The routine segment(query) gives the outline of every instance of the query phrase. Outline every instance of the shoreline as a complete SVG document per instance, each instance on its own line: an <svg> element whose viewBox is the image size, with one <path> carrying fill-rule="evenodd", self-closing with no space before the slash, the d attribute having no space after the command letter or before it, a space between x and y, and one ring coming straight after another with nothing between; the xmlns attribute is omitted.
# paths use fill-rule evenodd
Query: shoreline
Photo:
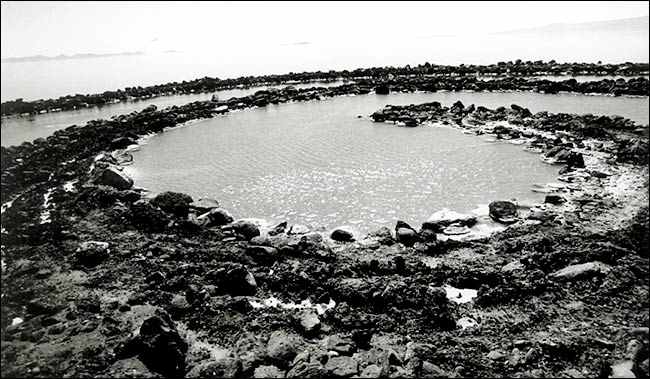
<svg viewBox="0 0 650 379"><path fill-rule="evenodd" d="M536 113L515 105L494 110L457 104L447 108L434 103L387 107L373 114L374 121L397 121L415 128L431 120L483 135L492 130L505 141L523 137L537 143L549 158L564 158L566 180L595 186L560 205L540 210L551 214L536 215L537 225L516 223L503 231L471 241L441 240L426 227L418 230L398 222L394 231L384 228L357 242L336 242L315 233L277 224L266 237L250 222L225 222L224 215L207 210L214 205L191 204L181 193L147 201L122 180L110 182L121 189L97 185L96 177L118 163L109 153L142 137L221 114L292 100L305 101L371 91L373 87L360 85L333 89L261 91L245 98L147 110L60 131L40 142L2 150L2 202L14 201L2 214L3 234L3 376L123 376L135 372L156 376L201 376L218 367L222 375L252 375L262 368L288 376L327 375L344 370L354 376L373 366L387 375L555 376L577 371L592 377L621 361L637 365L647 359L647 350L628 359L626 348L630 340L647 341L648 271L648 211L631 202L622 216L619 207L628 195L641 202L637 194L647 195L647 190L616 178L611 190L622 189L621 199L598 195L616 172L594 172L602 166L590 167L592 156L647 182L648 128L625 119L602 116ZM50 194L49 223L39 224L45 192ZM170 366L148 359L146 354L169 357ZM151 338L169 338L173 344L152 345ZM608 320L610 313L627 313L626 320ZM275 354L276 345L287 346L289 353ZM140 327L145 323L163 326L152 331ZM423 262L430 258L440 259L433 268ZM75 194L63 188L74 179ZM611 215L620 216L621 225L611 223ZM527 126L541 134L525 136ZM331 304L313 311L310 304Z"/></svg>
<svg viewBox="0 0 650 379"><path fill-rule="evenodd" d="M599 84L595 87L597 93L627 94L648 96L648 79L641 75L648 75L648 65L643 63L603 65L574 63L564 64L537 62L500 62L500 65L480 66L451 66L421 65L412 67L358 69L351 71L310 72L252 77L242 77L233 79L203 78L181 83L175 82L144 87L127 87L123 90L107 91L101 94L66 96L53 99L30 101L6 101L1 104L3 116L27 114L34 115L39 113L84 108L138 98L144 99L160 96L199 93L210 93L218 90L233 89L239 86L276 85L292 82L351 80L364 80L374 82L378 85L388 82L404 81L407 85L412 79L421 79L429 82L429 87L439 81L444 81L449 88L458 90L459 85L472 89L478 86L484 89L499 84L510 86L512 81L519 81L518 86L527 86L522 81L541 87L540 92L557 91L568 86L576 92L585 92L586 85L571 79L567 75L567 80L556 82L537 78L543 74L556 73L563 76L569 74L601 76L634 73L635 78L619 79L615 80L605 79L594 82ZM479 73L494 73L507 74L507 77L497 77L485 81L475 76ZM516 75L523 72L529 73L525 76ZM464 79L467 83L458 83ZM491 85L486 82L496 82Z"/></svg>

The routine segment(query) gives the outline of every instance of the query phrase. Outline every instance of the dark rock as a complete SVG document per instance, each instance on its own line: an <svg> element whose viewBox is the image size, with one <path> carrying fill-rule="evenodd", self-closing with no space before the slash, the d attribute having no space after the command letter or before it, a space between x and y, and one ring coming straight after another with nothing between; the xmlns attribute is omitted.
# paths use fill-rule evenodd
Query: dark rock
<svg viewBox="0 0 650 379"><path fill-rule="evenodd" d="M298 352L296 337L283 331L274 331L271 335L268 342L266 352L268 357L274 360L287 364L291 362Z"/></svg>
<svg viewBox="0 0 650 379"><path fill-rule="evenodd" d="M440 233L447 227L453 224L460 226L464 226L471 227L479 221L476 216L468 214L463 214L448 210L446 209L435 213L426 221L422 225L422 229L428 229Z"/></svg>
<svg viewBox="0 0 650 379"><path fill-rule="evenodd" d="M248 255L252 257L255 261L264 264L272 264L277 259L278 255L277 249L267 246L249 246L246 251Z"/></svg>
<svg viewBox="0 0 650 379"><path fill-rule="evenodd" d="M97 183L113 187L119 190L127 190L132 187L134 182L131 178L121 171L114 167L109 167L103 171L97 180Z"/></svg>
<svg viewBox="0 0 650 379"><path fill-rule="evenodd" d="M252 221L241 220L236 222L232 225L232 229L237 233L242 236L247 240L249 240L254 237L258 236L261 234L259 229Z"/></svg>
<svg viewBox="0 0 650 379"><path fill-rule="evenodd" d="M395 243L395 239L392 236L390 229L386 227L382 227L376 231L369 234L368 236L372 238L377 238L377 240L380 244L385 245L392 245Z"/></svg>
<svg viewBox="0 0 650 379"><path fill-rule="evenodd" d="M211 225L219 226L228 224L234 221L234 219L230 213L225 210L221 208L215 208L217 209L212 209L208 215Z"/></svg>
<svg viewBox="0 0 650 379"><path fill-rule="evenodd" d="M420 241L420 238L417 232L409 225L402 221L398 221L396 227L395 226L396 238L397 242L399 242L409 247L413 246L415 243Z"/></svg>
<svg viewBox="0 0 650 379"><path fill-rule="evenodd" d="M380 84L376 86L375 91L376 94L384 95L388 95L390 93L390 89L388 85L386 84Z"/></svg>
<svg viewBox="0 0 650 379"><path fill-rule="evenodd" d="M566 198L565 200L562 196L556 195L546 195L544 203L547 203L557 205L566 202Z"/></svg>
<svg viewBox="0 0 650 379"><path fill-rule="evenodd" d="M131 145L137 144L137 141L129 137L120 137L113 139L111 142L111 148L112 150L119 149L124 149Z"/></svg>
<svg viewBox="0 0 650 379"><path fill-rule="evenodd" d="M173 192L164 192L157 195L155 198L151 200L151 203L166 212L171 213L178 217L185 218L188 216L190 204L194 201L189 195Z"/></svg>
<svg viewBox="0 0 650 379"><path fill-rule="evenodd" d="M175 377L184 376L185 372L185 358L188 348L187 343L181 338L168 314L163 312L157 311L155 316L146 319L140 327L138 339L138 351L140 360L151 370L168 377Z"/></svg>
<svg viewBox="0 0 650 379"><path fill-rule="evenodd" d="M297 250L305 254L317 256L327 256L332 252L329 246L321 235L317 233L308 233L310 234L303 235L298 243Z"/></svg>
<svg viewBox="0 0 650 379"><path fill-rule="evenodd" d="M512 202L506 201L495 201L489 204L489 214L491 218L498 222L508 224L516 222L518 219L518 214L516 206Z"/></svg>
<svg viewBox="0 0 650 379"><path fill-rule="evenodd" d="M351 231L349 227L340 227L335 229L334 229L330 236L333 240L344 242L350 242L355 240L354 235L352 231Z"/></svg>
<svg viewBox="0 0 650 379"><path fill-rule="evenodd" d="M142 113L147 113L154 112L158 109L156 105L152 104L142 110Z"/></svg>
<svg viewBox="0 0 650 379"><path fill-rule="evenodd" d="M94 267L100 264L109 257L110 250L107 242L88 241L80 244L80 246L75 253L75 258L77 263L84 266L89 267Z"/></svg>

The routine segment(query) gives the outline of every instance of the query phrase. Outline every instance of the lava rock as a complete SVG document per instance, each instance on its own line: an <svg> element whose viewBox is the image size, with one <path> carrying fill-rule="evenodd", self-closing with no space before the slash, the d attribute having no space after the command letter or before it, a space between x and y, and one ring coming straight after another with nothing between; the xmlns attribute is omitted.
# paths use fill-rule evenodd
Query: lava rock
<svg viewBox="0 0 650 379"><path fill-rule="evenodd" d="M97 180L97 183L113 187L119 190L127 190L132 187L134 182L133 179L118 169L114 167L109 167L104 170Z"/></svg>
<svg viewBox="0 0 650 379"><path fill-rule="evenodd" d="M471 227L477 223L478 221L477 217L473 215L460 213L446 209L436 212L428 218L429 219L422 224L422 229L427 229L432 230L438 233L442 232L447 227L453 224L460 226L464 226Z"/></svg>
<svg viewBox="0 0 650 379"><path fill-rule="evenodd" d="M188 195L182 193L170 192L169 191L158 194L155 198L151 200L151 204L155 205L165 212L173 214L178 217L185 218L188 216L190 205L194 200Z"/></svg>
<svg viewBox="0 0 650 379"><path fill-rule="evenodd" d="M332 239L337 241L344 242L350 242L355 240L353 232L351 228L346 226L342 226L337 228L333 230L330 236Z"/></svg>
<svg viewBox="0 0 650 379"><path fill-rule="evenodd" d="M233 222L235 220L230 213L225 210L221 208L215 208L210 211L208 215L208 219L210 220L211 225L218 226L225 225Z"/></svg>
<svg viewBox="0 0 650 379"><path fill-rule="evenodd" d="M75 255L76 262L81 265L88 267L94 267L100 264L109 257L110 250L107 242L88 241L80 244L80 247L76 250Z"/></svg>
<svg viewBox="0 0 650 379"><path fill-rule="evenodd" d="M188 378L235 378L242 377L243 370L242 366L242 362L240 359L232 358L224 358L214 361L204 363L193 368L186 376Z"/></svg>
<svg viewBox="0 0 650 379"><path fill-rule="evenodd" d="M140 327L137 339L137 350L140 360L151 370L168 377L180 377L185 375L185 358L188 348L187 344L178 333L174 324L168 314L157 310L156 315L145 320Z"/></svg>
<svg viewBox="0 0 650 379"><path fill-rule="evenodd" d="M354 358L345 356L338 357L334 357L329 359L325 365L325 369L329 372L336 377L350 377L358 373L358 362Z"/></svg>
<svg viewBox="0 0 650 379"><path fill-rule="evenodd" d="M274 360L287 364L291 362L298 353L298 349L297 342L295 337L283 331L274 331L271 335L268 342L266 352L268 357Z"/></svg>
<svg viewBox="0 0 650 379"><path fill-rule="evenodd" d="M518 214L517 209L514 203L507 201L494 201L489 204L489 216L496 221L502 223L506 224L510 224L518 221Z"/></svg>
<svg viewBox="0 0 650 379"><path fill-rule="evenodd" d="M608 265L598 261L594 261L581 264L571 265L564 268L553 273L552 276L558 279L569 281L574 280L590 277L601 274L607 274L612 268Z"/></svg>

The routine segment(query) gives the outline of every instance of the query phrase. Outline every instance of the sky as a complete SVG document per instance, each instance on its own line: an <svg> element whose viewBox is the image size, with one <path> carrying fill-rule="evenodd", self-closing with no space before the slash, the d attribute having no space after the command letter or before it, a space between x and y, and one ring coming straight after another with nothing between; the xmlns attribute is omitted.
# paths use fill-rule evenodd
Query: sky
<svg viewBox="0 0 650 379"><path fill-rule="evenodd" d="M249 46L294 44L302 42L325 43L419 37L434 35L459 35L494 32L559 23L576 23L647 16L649 12L649 2L424 2L244 2L34 2L2 1L1 6L1 58L12 57L88 53L114 53L130 51L159 52L168 50L197 51L244 44Z"/></svg>

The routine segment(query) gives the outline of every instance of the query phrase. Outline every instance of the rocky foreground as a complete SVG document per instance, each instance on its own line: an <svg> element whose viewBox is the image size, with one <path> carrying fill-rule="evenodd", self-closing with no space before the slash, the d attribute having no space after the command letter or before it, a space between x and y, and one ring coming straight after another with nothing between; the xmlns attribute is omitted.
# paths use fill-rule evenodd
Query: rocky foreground
<svg viewBox="0 0 650 379"><path fill-rule="evenodd" d="M389 106L370 116L376 121L414 127L455 127L469 133L494 135L496 140L518 143L552 163L562 165L559 180L567 185L549 188L545 203L523 210L508 200L491 203L488 216L508 228L487 237L471 237L477 218L444 210L415 228L399 220L393 230L384 228L361 238L343 227L325 233L283 223L267 230L247 219L237 220L214 200L167 192L148 199L119 168L131 159L127 150L138 138L189 121L276 102L299 101L370 92L374 87L357 84L324 89L261 91L247 98L201 102L158 110L154 106L140 112L60 130L47 138L2 150L2 377L11 377L455 377L575 377L648 377L648 271L648 128L625 119L602 116L536 113L515 105L494 110L458 103L449 108L433 103L403 107Z"/></svg>

